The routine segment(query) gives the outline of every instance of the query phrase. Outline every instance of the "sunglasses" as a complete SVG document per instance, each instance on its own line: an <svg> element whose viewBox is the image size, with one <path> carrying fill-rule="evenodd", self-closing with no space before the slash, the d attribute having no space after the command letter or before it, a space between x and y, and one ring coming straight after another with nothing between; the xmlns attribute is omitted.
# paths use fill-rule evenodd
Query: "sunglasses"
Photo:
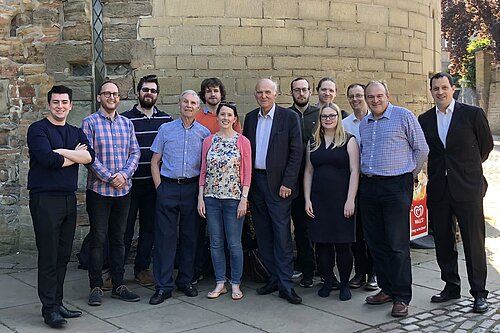
<svg viewBox="0 0 500 333"><path fill-rule="evenodd" d="M141 91L145 93L147 93L151 92L153 94L157 94L158 92L158 90L153 88L154 89L146 88L148 87L145 87L141 88Z"/></svg>

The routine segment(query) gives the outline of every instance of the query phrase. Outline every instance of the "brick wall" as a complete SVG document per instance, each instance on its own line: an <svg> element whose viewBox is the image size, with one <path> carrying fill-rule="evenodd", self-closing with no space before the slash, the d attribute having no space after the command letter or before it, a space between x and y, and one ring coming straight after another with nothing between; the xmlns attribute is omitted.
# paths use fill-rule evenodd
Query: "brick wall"
<svg viewBox="0 0 500 333"><path fill-rule="evenodd" d="M337 78L338 90L337 103L348 110L345 87L355 81L366 82L371 79L387 79L392 101L419 113L429 106L427 75L440 69L440 2L436 0L275 0L271 1L221 0L201 1L167 0L102 0L104 9L105 62L109 64L129 64L131 73L111 76L118 82L122 96L120 112L135 103L134 79L145 74L157 73L162 89L159 106L173 115L177 114L177 96L184 89L199 89L200 81L209 76L220 76L228 91L228 99L238 102L241 115L257 106L252 93L259 78L272 76L280 85L279 104L290 105L289 83L295 76L303 76L315 84L323 75ZM28 166L28 154L25 143L26 129L32 122L41 118L45 109L47 90L55 83L68 85L74 89L74 107L69 118L70 123L78 125L83 117L91 112L91 77L73 75L72 65L91 63L91 0L11 0L0 7L0 132L0 254L34 249L33 232L27 204L26 182ZM79 225L87 225L83 193L85 177L82 169L79 196ZM74 239L79 241L88 229L80 226Z"/></svg>

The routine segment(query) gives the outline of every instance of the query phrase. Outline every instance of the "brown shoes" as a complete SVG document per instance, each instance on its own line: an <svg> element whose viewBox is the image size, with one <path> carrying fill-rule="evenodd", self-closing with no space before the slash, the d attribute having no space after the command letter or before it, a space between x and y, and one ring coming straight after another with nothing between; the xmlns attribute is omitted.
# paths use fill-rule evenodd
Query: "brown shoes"
<svg viewBox="0 0 500 333"><path fill-rule="evenodd" d="M399 301L395 301L392 308L391 315L394 317L404 317L408 315L408 305L404 303Z"/></svg>
<svg viewBox="0 0 500 333"><path fill-rule="evenodd" d="M391 296L386 294L382 291L381 290L378 294L371 296L370 296L365 299L366 303L373 305L378 305L390 302L392 302L392 298Z"/></svg>
<svg viewBox="0 0 500 333"><path fill-rule="evenodd" d="M153 276L150 270L142 270L144 271L140 271L135 277L135 281L140 285L144 287L147 287L155 285L155 281Z"/></svg>

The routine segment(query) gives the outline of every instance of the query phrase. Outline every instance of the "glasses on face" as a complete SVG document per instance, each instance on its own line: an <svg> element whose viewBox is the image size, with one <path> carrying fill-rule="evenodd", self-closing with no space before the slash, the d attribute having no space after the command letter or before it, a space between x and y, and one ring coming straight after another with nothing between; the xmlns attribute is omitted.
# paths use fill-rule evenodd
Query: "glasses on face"
<svg viewBox="0 0 500 333"><path fill-rule="evenodd" d="M295 88L291 90L295 93L306 93L311 89L307 88Z"/></svg>
<svg viewBox="0 0 500 333"><path fill-rule="evenodd" d="M120 96L119 93L120 92L114 92L104 91L106 92L102 92L98 95L101 95L105 97L106 98L110 98L112 96L114 98L118 98Z"/></svg>
<svg viewBox="0 0 500 333"><path fill-rule="evenodd" d="M158 92L158 90L153 88L154 89L146 88L148 87L145 87L141 88L141 91L145 93L147 93L151 92L153 94L157 94Z"/></svg>
<svg viewBox="0 0 500 333"><path fill-rule="evenodd" d="M327 119L334 120L338 115L336 114L323 114L320 116L321 120L329 120Z"/></svg>
<svg viewBox="0 0 500 333"><path fill-rule="evenodd" d="M364 99L364 94L356 94L354 95L349 95L348 98L349 100L360 99Z"/></svg>

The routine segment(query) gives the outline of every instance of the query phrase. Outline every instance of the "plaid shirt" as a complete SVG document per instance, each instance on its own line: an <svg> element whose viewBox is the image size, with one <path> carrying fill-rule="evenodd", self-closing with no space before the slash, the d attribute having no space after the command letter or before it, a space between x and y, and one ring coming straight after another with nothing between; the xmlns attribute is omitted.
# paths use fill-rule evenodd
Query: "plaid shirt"
<svg viewBox="0 0 500 333"><path fill-rule="evenodd" d="M118 197L126 195L131 190L131 177L137 168L140 155L139 146L135 134L132 122L128 119L116 113L113 121L102 109L98 111L86 117L82 123L82 129L89 141L90 145L95 151L95 160L93 164L88 166L87 189L91 190L103 196ZM127 185L121 189L117 189L111 185L112 175L119 172L127 181Z"/></svg>
<svg viewBox="0 0 500 333"><path fill-rule="evenodd" d="M361 172L368 175L391 176L396 176L411 172L416 176L420 170L428 155L429 149L422 130L415 116L407 109L389 104L382 117L377 120L374 119L373 114L369 114L363 118L360 124L361 150Z"/></svg>

